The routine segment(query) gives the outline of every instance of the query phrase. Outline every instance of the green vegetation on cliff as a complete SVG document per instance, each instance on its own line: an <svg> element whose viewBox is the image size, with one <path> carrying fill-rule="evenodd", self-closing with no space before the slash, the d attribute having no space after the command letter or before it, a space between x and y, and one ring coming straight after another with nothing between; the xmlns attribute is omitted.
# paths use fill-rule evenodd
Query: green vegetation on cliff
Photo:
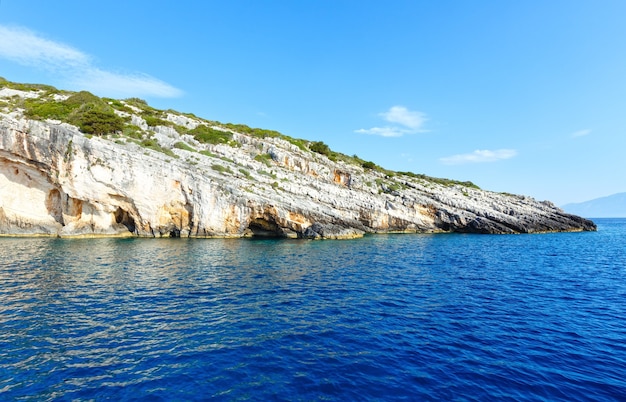
<svg viewBox="0 0 626 402"><path fill-rule="evenodd" d="M188 131L188 134L191 134L194 138L200 142L210 144L228 143L232 138L232 133L227 131L219 130L213 128L205 125L199 125L193 129Z"/></svg>
<svg viewBox="0 0 626 402"><path fill-rule="evenodd" d="M0 89L7 88L21 91L36 92L38 96L30 97L14 96L0 103L0 110L23 109L25 117L39 120L54 119L77 126L84 133L90 135L105 136L110 135L115 138L124 137L126 142L133 142L147 148L176 157L171 149L163 148L153 136L157 126L170 127L181 135L189 134L200 143L212 145L224 144L233 147L241 146L233 137L233 132L260 139L275 138L283 140L306 152L312 152L323 156L334 162L341 162L361 167L366 170L381 172L388 180L400 176L422 180L447 186L456 185L473 188L480 188L471 182L437 178L411 172L396 172L385 169L370 161L364 160L355 155L350 156L331 150L329 146L321 141L308 141L287 136L276 131L251 127L241 124L223 123L198 118L192 114L180 113L172 110L164 111L153 108L144 100L137 98L131 98L120 100L98 97L86 91L75 92L59 90L49 85L14 83L0 77ZM175 124L171 119L171 115L191 118L200 123L191 129ZM142 129L130 118L133 114L143 118L148 129ZM270 166L271 155L261 154L254 158ZM183 142L176 142L172 147L191 151L196 150ZM390 184L385 187L394 191L400 188L401 184ZM202 155L213 155L209 150L199 150Z"/></svg>
<svg viewBox="0 0 626 402"><path fill-rule="evenodd" d="M25 116L34 119L55 119L75 125L83 132L87 134L102 135L122 131L126 122L123 118L115 114L114 109L102 99L86 91L76 92L65 99L59 98L55 98L53 91L47 91L46 95L36 98L32 98L24 99L22 105L25 110Z"/></svg>

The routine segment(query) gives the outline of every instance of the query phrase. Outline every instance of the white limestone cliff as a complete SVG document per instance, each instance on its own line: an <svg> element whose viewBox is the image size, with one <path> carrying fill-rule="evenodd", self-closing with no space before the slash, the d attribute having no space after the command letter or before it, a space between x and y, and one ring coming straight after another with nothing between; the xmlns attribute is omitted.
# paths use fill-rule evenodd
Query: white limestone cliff
<svg viewBox="0 0 626 402"><path fill-rule="evenodd" d="M52 120L40 121L27 119L15 108L6 107L0 115L0 235L97 236L161 236L240 237L256 235L301 238L349 238L377 232L444 232L509 233L596 230L592 222L565 213L548 202L540 202L528 197L490 192L458 184L446 185L422 178L363 168L359 165L332 161L324 156L299 147L281 138L259 138L232 131L237 146L203 144L166 126L149 127L139 114L130 116L136 125L152 131L160 146L171 151L170 155L143 147L126 138L87 136L71 125ZM189 129L206 122L190 117L169 112L166 119ZM34 96L20 93L4 88L0 96ZM191 150L175 148L176 143L185 143Z"/></svg>

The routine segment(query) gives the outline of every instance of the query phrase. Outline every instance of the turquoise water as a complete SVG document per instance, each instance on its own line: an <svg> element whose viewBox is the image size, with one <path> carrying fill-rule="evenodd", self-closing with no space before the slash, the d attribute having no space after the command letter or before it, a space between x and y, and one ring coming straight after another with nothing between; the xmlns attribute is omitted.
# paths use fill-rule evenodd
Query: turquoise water
<svg viewBox="0 0 626 402"><path fill-rule="evenodd" d="M626 219L598 219L599 232L532 235L380 235L345 241L135 239L64 240L60 239L0 239L0 400L508 400L582 400L609 401L626 399Z"/></svg>

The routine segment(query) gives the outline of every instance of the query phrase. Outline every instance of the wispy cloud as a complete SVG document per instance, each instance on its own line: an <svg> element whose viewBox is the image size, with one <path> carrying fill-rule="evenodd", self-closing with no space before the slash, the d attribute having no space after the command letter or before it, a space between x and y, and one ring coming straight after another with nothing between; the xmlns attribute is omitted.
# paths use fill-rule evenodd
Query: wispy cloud
<svg viewBox="0 0 626 402"><path fill-rule="evenodd" d="M90 64L89 56L83 53L78 50L64 44L51 41L38 36L29 30L19 27L9 27L0 25L0 56L26 66L43 66L47 68L81 67Z"/></svg>
<svg viewBox="0 0 626 402"><path fill-rule="evenodd" d="M153 96L165 98L174 97L182 95L181 91L162 81L148 75L139 73L133 74L121 74L103 70L93 67L81 71L78 75L68 78L69 82L79 88L84 88L99 93L103 93L109 91L113 91L117 93L123 93L130 96Z"/></svg>
<svg viewBox="0 0 626 402"><path fill-rule="evenodd" d="M359 129L354 131L357 133L364 134L377 135L385 137L399 137L403 135L408 133L408 130L397 127L374 127L367 129Z"/></svg>
<svg viewBox="0 0 626 402"><path fill-rule="evenodd" d="M52 72L59 75L70 85L83 89L110 96L142 96L173 97L182 96L182 91L158 79L142 73L126 74L102 70L95 65L91 56L66 44L49 40L26 28L0 25L0 58L10 60L22 65Z"/></svg>
<svg viewBox="0 0 626 402"><path fill-rule="evenodd" d="M415 111L412 111L403 106L393 106L387 111L379 114L379 116L389 123L393 123L392 125L388 125L381 127L374 127L367 129L360 129L354 131L357 133L375 135L386 137L399 137L407 134L411 134L425 131L422 128L427 119L423 113Z"/></svg>
<svg viewBox="0 0 626 402"><path fill-rule="evenodd" d="M575 132L571 134L571 137L575 138L584 136L588 135L593 131L590 129L584 129Z"/></svg>
<svg viewBox="0 0 626 402"><path fill-rule="evenodd" d="M500 149L498 150L476 150L470 153L453 155L451 156L440 158L440 161L445 164L452 165L472 163L478 163L493 162L501 160L509 159L517 155L517 151L512 149Z"/></svg>

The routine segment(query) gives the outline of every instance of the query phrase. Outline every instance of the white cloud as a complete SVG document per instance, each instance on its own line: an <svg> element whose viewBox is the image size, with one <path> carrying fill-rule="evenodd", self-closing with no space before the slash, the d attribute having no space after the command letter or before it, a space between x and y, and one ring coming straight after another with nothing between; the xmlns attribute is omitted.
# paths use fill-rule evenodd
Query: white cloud
<svg viewBox="0 0 626 402"><path fill-rule="evenodd" d="M23 65L33 66L46 68L63 67L77 67L90 65L89 56L71 47L61 43L57 43L40 37L31 31L27 29L19 27L8 27L0 25L0 56Z"/></svg>
<svg viewBox="0 0 626 402"><path fill-rule="evenodd" d="M98 93L107 93L111 96L153 96L165 98L181 96L182 91L162 81L148 75L142 74L122 74L101 70L95 67L91 67L82 71L74 77L70 78L69 81L78 88L85 89Z"/></svg>
<svg viewBox="0 0 626 402"><path fill-rule="evenodd" d="M64 79L67 84L75 86L79 89L92 91L102 95L115 96L141 96L174 97L182 95L182 91L160 80L145 74L123 74L102 70L93 64L92 57L83 52L65 44L46 39L25 28L4 26L0 25L0 57L16 62L23 65L53 72Z"/></svg>
<svg viewBox="0 0 626 402"><path fill-rule="evenodd" d="M418 130L424 123L426 119L423 113L415 111L409 111L406 107L400 106L393 106L386 112L380 114L386 121L399 124L413 130Z"/></svg>
<svg viewBox="0 0 626 402"><path fill-rule="evenodd" d="M517 151L512 149L500 149L498 150L475 150L474 152L465 154L459 154L447 157L440 158L440 161L445 164L451 165L471 163L476 163L493 162L511 158L517 155Z"/></svg>
<svg viewBox="0 0 626 402"><path fill-rule="evenodd" d="M390 123L394 123L395 124L382 127L374 127L367 129L361 129L355 130L356 133L373 135L377 135L385 137L400 137L406 134L412 134L425 131L422 127L426 120L426 117L423 113L409 110L403 106L393 106L387 111L379 114L384 120Z"/></svg>
<svg viewBox="0 0 626 402"><path fill-rule="evenodd" d="M593 131L590 129L584 129L575 132L571 134L571 137L575 137L573 138L585 136L591 133Z"/></svg>
<svg viewBox="0 0 626 402"><path fill-rule="evenodd" d="M361 129L355 130L356 133L373 135L377 135L385 137L399 137L405 134L407 131L397 127L373 127L369 129Z"/></svg>

